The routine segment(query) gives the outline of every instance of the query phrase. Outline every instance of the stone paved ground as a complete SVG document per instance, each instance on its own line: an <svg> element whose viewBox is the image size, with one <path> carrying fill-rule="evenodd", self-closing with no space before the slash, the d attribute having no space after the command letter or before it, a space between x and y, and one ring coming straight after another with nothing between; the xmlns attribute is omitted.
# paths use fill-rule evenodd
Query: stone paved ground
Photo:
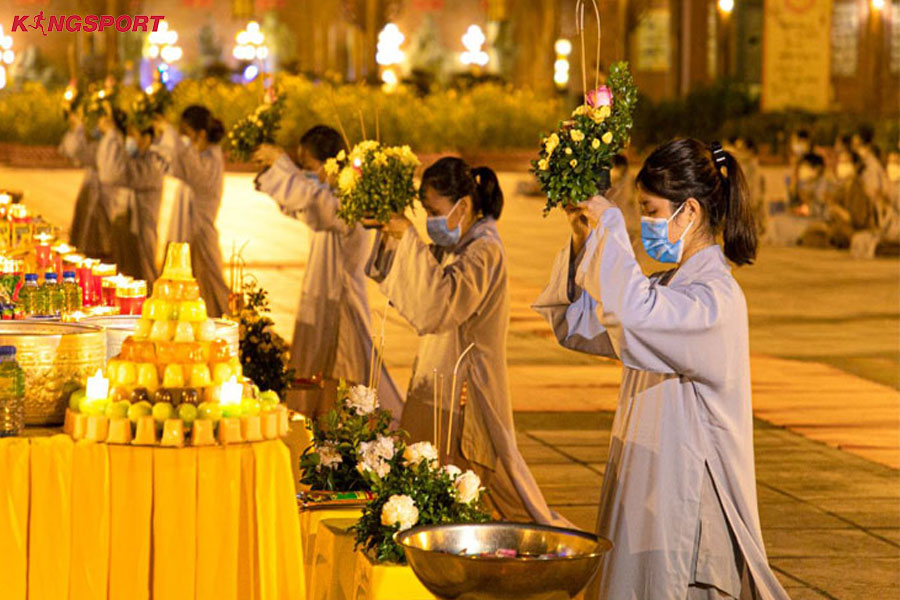
<svg viewBox="0 0 900 600"><path fill-rule="evenodd" d="M756 429L756 456L761 519L770 560L794 598L870 599L900 597L900 472L885 465L900 467L900 291L897 260L853 261L845 253L794 248L763 248L756 266L736 271L749 304ZM546 279L553 254L566 240L566 225L561 215L540 218L540 200L512 193L523 176L508 174L501 177L508 203L500 224L509 259L511 306L509 365L520 445L550 503L583 528L593 528L620 372L616 363L558 349L546 325L528 308ZM224 249L249 240L244 256L263 286L271 291L276 325L290 336L306 256L308 232L303 225L282 217L270 201L252 191L251 176L229 173L219 225ZM28 202L51 221L67 226L80 178L79 172L0 169L0 187L25 189ZM387 314L387 363L401 387L405 387L416 346L415 335L394 311ZM380 311L385 302L373 285L370 289L373 311Z"/></svg>

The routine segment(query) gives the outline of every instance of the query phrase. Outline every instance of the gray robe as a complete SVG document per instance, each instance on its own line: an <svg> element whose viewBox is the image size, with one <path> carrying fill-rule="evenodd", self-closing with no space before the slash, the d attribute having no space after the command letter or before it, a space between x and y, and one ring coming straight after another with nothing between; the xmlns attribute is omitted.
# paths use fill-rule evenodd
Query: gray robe
<svg viewBox="0 0 900 600"><path fill-rule="evenodd" d="M124 182L127 158L121 133L114 129L106 132L96 144L87 140L83 127L80 126L66 133L59 147L60 152L78 164L89 167L77 201L70 236L77 248L88 256L107 259L112 256L111 236L114 213L127 203L127 192L122 186ZM96 185L90 172L91 166L96 174ZM98 191L97 195L92 194L94 189Z"/></svg>
<svg viewBox="0 0 900 600"><path fill-rule="evenodd" d="M175 204L172 210L170 221L165 228L166 234L164 243L175 242L189 242L191 234L190 211L192 191L188 185L181 183L175 193ZM167 123L162 129L152 149L167 162L168 174L182 181L184 180L183 166L179 158L186 146L173 125Z"/></svg>
<svg viewBox="0 0 900 600"><path fill-rule="evenodd" d="M157 233L163 178L166 168L164 160L152 150L131 158L128 163L128 184L133 193L133 200L131 220L132 228L136 236L136 247L135 274L129 273L152 284L158 276L156 265Z"/></svg>
<svg viewBox="0 0 900 600"><path fill-rule="evenodd" d="M175 175L191 187L190 219L191 229L189 238L193 271L197 280L210 317L219 317L227 312L230 291L223 277L224 265L215 222L221 205L224 183L224 160L221 148L217 145L212 145L200 153L191 145L180 147L175 160L177 167L173 170Z"/></svg>
<svg viewBox="0 0 900 600"><path fill-rule="evenodd" d="M509 303L505 251L494 219L484 217L470 228L455 247L448 250L426 245L411 226L399 241L379 233L367 267L368 275L380 283L380 288L400 314L414 327L421 338L408 390L401 427L410 433L412 442L434 440L433 372L444 375L441 454L445 455L448 417L452 406L454 415L450 461L461 468L472 467L481 477L490 492L489 499L506 520L531 520L546 524L568 524L550 510L517 447L507 380L506 346L509 318ZM471 342L476 345L461 364L455 398L451 398L452 375L457 359ZM467 402L463 410L457 411L463 382L467 388Z"/></svg>
<svg viewBox="0 0 900 600"><path fill-rule="evenodd" d="M359 224L351 228L337 217L338 199L327 184L320 183L314 173L300 171L287 156L282 156L269 168L260 173L255 180L256 188L274 199L285 214L303 222L312 230L309 257L303 283L291 350L291 364L301 377L311 377L317 374L336 379L343 378L356 383L368 383L371 368L372 330L364 269L371 237ZM384 366L378 391L379 403L399 420L403 406L401 394Z"/></svg>
<svg viewBox="0 0 900 600"><path fill-rule="evenodd" d="M683 600L694 578L696 537L702 514L714 514L717 507L701 507L703 481L707 470L736 543L762 599L788 598L768 565L758 516L754 459L746 301L719 246L704 248L673 273L647 278L641 272L628 239L622 214L616 207L606 210L580 256L572 260L570 244L557 256L549 284L534 306L548 320L562 345L585 353L620 358L624 367L601 498L597 532L615 544L605 561L599 583L586 597L620 600L659 599Z"/></svg>

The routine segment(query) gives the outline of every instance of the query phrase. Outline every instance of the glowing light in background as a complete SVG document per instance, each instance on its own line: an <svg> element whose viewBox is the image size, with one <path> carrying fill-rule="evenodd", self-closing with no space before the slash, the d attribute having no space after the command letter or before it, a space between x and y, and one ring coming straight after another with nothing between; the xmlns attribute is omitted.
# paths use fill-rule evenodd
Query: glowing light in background
<svg viewBox="0 0 900 600"><path fill-rule="evenodd" d="M880 11L884 9L885 5L885 4L884 0L871 0L871 5L874 11ZM895 18L897 18L896 15Z"/></svg>
<svg viewBox="0 0 900 600"><path fill-rule="evenodd" d="M572 45L569 39L560 38L556 41L554 47L557 57L554 66L554 81L558 89L564 89L567 85L569 81L570 64L568 58L572 50Z"/></svg>
<svg viewBox="0 0 900 600"><path fill-rule="evenodd" d="M260 30L259 22L250 21L244 30L237 33L235 37L236 44L233 49L232 54L234 58L240 61L257 62L246 67L243 72L244 81L250 81L266 70L266 60L271 52L266 44L265 34Z"/></svg>
<svg viewBox="0 0 900 600"><path fill-rule="evenodd" d="M718 7L721 12L725 14L731 14L734 9L734 0L718 0Z"/></svg>
<svg viewBox="0 0 900 600"><path fill-rule="evenodd" d="M7 73L8 65L11 65L15 59L15 54L12 49L13 41L12 37L4 33L2 24L0 24L0 50L2 50L2 55L0 55L0 59L2 59L2 64L0 64L0 89L6 88L7 83Z"/></svg>
<svg viewBox="0 0 900 600"><path fill-rule="evenodd" d="M474 24L469 26L466 32L462 37L462 42L467 51L461 53L460 59L463 64L469 65L486 66L489 60L488 54L481 49L486 40L484 33L480 26Z"/></svg>
<svg viewBox="0 0 900 600"><path fill-rule="evenodd" d="M379 65L386 66L402 63L405 59L405 53L399 48L406 39L395 23L388 23L379 34L377 44L376 61Z"/></svg>
<svg viewBox="0 0 900 600"><path fill-rule="evenodd" d="M164 19L159 25L157 30L148 34L144 52L146 57L152 59L161 58L165 63L170 64L175 62L181 59L183 55L182 49L177 45L178 37L177 32L169 28L167 23Z"/></svg>

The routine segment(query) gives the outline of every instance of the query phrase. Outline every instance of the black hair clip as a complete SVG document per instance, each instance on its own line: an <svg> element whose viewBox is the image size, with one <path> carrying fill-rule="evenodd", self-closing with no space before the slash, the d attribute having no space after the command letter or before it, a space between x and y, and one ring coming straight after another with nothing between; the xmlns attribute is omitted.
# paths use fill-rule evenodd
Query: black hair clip
<svg viewBox="0 0 900 600"><path fill-rule="evenodd" d="M726 165L727 159L725 151L719 142L715 141L710 144L709 146L715 165L720 173L724 178L728 178L728 171Z"/></svg>

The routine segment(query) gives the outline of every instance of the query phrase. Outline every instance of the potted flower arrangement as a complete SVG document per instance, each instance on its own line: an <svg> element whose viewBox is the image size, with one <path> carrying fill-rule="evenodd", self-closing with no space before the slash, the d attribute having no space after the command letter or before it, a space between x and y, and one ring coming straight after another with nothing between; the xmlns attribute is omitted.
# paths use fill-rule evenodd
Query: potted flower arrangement
<svg viewBox="0 0 900 600"><path fill-rule="evenodd" d="M282 396L292 380L294 371L288 367L288 346L284 339L274 331L274 321L266 314L270 311L266 291L256 286L255 281L244 285L245 303L238 315L240 358L244 374L263 390L271 390Z"/></svg>
<svg viewBox="0 0 900 600"><path fill-rule="evenodd" d="M311 419L308 426L312 432L313 444L303 452L300 463L302 473L301 482L314 491L369 491L370 480L366 475L369 471L381 477L393 468L400 459L398 451L402 449L401 433L391 431L391 416L389 412L378 407L377 397L374 389L361 385L350 387L342 380L339 385L336 405L318 421Z"/></svg>
<svg viewBox="0 0 900 600"><path fill-rule="evenodd" d="M392 214L402 212L413 203L417 193L412 177L420 162L409 146L382 146L378 141L368 140L359 143L348 153L342 151L334 158L328 160L325 165L326 173L336 185L341 202L337 214L347 223L352 225L364 219L372 219L385 223Z"/></svg>
<svg viewBox="0 0 900 600"><path fill-rule="evenodd" d="M154 118L158 115L164 114L173 104L173 98L172 94L164 84L159 81L155 81L154 83L136 97L132 103L131 110L135 125L141 131L152 124Z"/></svg>
<svg viewBox="0 0 900 600"><path fill-rule="evenodd" d="M585 94L585 103L575 109L570 119L559 123L557 130L544 137L538 159L532 161L531 171L536 177L547 201L544 211L545 216L554 206L573 206L609 189L609 172L613 157L628 146L637 99L637 90L626 62L617 62L611 66L607 84Z"/></svg>
<svg viewBox="0 0 900 600"><path fill-rule="evenodd" d="M371 453L369 460L383 468L363 468L375 497L364 507L362 516L354 527L357 548L362 548L374 561L405 564L403 549L394 541L394 534L417 525L460 523L478 523L490 521L490 515L484 508L482 501L484 489L478 476L471 470L464 472L452 465L439 466L437 449L430 442L420 442L402 447L398 458L382 463L380 458Z"/></svg>
<svg viewBox="0 0 900 600"><path fill-rule="evenodd" d="M276 132L280 126L284 108L284 98L276 95L271 87L266 93L264 102L256 108L254 112L238 120L228 133L227 146L229 153L233 159L242 162L248 162L256 149L263 143L274 143Z"/></svg>

